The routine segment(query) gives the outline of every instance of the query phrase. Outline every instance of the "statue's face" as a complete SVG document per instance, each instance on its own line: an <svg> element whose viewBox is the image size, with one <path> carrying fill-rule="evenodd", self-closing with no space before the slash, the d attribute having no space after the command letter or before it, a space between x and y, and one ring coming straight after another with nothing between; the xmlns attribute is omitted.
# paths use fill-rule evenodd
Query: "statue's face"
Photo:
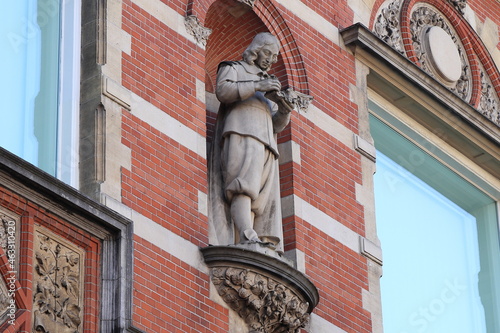
<svg viewBox="0 0 500 333"><path fill-rule="evenodd" d="M271 45L265 45L257 54L257 58L255 62L255 63L258 67L264 71L266 71L270 69L272 64L276 63L279 50L279 49L278 45L274 44L269 44Z"/></svg>

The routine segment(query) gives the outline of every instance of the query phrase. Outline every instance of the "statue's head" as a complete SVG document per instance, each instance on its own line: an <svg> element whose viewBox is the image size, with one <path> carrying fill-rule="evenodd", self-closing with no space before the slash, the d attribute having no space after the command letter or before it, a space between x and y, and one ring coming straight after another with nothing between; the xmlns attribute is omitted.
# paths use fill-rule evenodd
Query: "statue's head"
<svg viewBox="0 0 500 333"><path fill-rule="evenodd" d="M278 40L275 36L268 32L264 32L256 35L252 41L243 54L243 60L251 65L255 65L265 71L269 70L272 64L276 63L278 55L279 49L279 44Z"/></svg>

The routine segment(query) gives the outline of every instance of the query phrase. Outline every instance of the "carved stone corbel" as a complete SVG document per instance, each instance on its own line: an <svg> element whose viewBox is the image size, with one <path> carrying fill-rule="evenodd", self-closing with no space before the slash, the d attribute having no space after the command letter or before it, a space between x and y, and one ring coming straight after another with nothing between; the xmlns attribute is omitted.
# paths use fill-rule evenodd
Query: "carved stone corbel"
<svg viewBox="0 0 500 333"><path fill-rule="evenodd" d="M197 42L198 43L199 43L205 47L207 43L208 39L208 38L212 32L212 30L203 26L199 21L197 17L193 15L190 15L185 18L185 24L187 32L193 36Z"/></svg>
<svg viewBox="0 0 500 333"><path fill-rule="evenodd" d="M307 112L310 104L313 98L312 96L295 91L293 88L288 88L284 90L277 92L267 93L266 97L276 102L283 100L290 110L293 109L299 112Z"/></svg>
<svg viewBox="0 0 500 333"><path fill-rule="evenodd" d="M288 89L284 91L285 97L290 104L294 105L295 110L299 112L307 112L310 104L313 99L313 97L309 95L305 94L295 91L291 88L288 88Z"/></svg>
<svg viewBox="0 0 500 333"><path fill-rule="evenodd" d="M316 287L300 272L279 258L279 254L271 255L272 250L268 249L264 250L267 254L256 251L242 245L236 246L211 246L201 249L205 261L211 270L211 279L218 293L227 305L239 315L246 323L250 333L297 333L308 324L310 314L319 301L319 296Z"/></svg>

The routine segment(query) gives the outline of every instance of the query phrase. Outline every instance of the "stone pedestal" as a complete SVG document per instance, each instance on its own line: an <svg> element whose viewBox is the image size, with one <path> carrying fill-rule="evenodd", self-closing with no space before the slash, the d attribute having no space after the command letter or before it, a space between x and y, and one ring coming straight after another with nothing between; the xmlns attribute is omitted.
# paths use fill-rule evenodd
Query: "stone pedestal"
<svg viewBox="0 0 500 333"><path fill-rule="evenodd" d="M227 246L211 246L201 249L205 261L211 270L211 279L219 294L226 303L245 320L251 333L296 333L308 323L310 314L319 301L319 294L313 283L302 273L294 268L288 260L275 251L258 243Z"/></svg>

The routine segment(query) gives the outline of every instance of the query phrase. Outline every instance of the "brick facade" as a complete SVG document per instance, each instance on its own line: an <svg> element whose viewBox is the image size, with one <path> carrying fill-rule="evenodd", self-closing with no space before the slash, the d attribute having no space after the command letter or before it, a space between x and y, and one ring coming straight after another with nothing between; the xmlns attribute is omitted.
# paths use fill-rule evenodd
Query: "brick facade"
<svg viewBox="0 0 500 333"><path fill-rule="evenodd" d="M81 190L102 206L130 220L133 225L131 270L120 270L126 277L118 292L120 303L130 303L117 320L120 331L158 333L248 333L248 329L216 292L199 249L210 245L209 232L207 157L211 148L218 105L214 95L217 66L223 60L240 60L242 52L256 32L268 31L277 36L281 44L280 56L272 71L286 87L314 98L306 111L293 113L291 123L279 136L281 189L285 254L319 289L320 301L303 333L382 333L379 280L381 269L380 244L375 229L372 175L376 165L369 153L374 148L367 120L367 95L370 89L367 77L371 65L344 43L341 31L358 22L372 30L380 8L390 2L382 0L366 1L256 0L252 7L237 0L126 0L98 1L98 9L82 0L87 24L105 24L104 32L83 41L105 50L102 63L94 64L84 49L82 67L92 68L93 85L81 94L89 94L82 105L82 130L103 137L103 150L83 150L81 168L91 170L83 173ZM100 304L104 297L102 257L104 236L97 236L73 220L68 222L63 213L54 214L42 203L16 193L15 186L0 187L0 213L18 216L21 230L20 249L19 304L17 329L4 323L5 332L31 331L34 304L33 267L35 226L41 226L83 250L84 255L83 323L79 332L110 332L100 316ZM469 0L464 16L445 0L404 1L403 11L422 2L436 7L454 27L461 39L471 65L473 92L468 103L476 109L481 103L480 64L484 68L496 93L500 96L500 3L495 0ZM402 40L408 51L408 66L419 66L407 16L402 19ZM185 16L196 16L202 28L212 29L206 45L186 30ZM85 118L99 106L103 106L104 128L101 133ZM102 178L96 176L96 165L102 165ZM47 196L51 203L59 198Z"/></svg>
<svg viewBox="0 0 500 333"><path fill-rule="evenodd" d="M224 60L238 60L252 36L261 31L269 31L277 35L282 44L281 55L273 70L285 86L315 97L308 113L294 113L289 127L279 136L280 147L289 147L296 152L283 157L280 167L282 197L284 204L284 249L298 260L302 258L302 269L319 289L321 300L314 312L310 332L380 332L377 315L366 304L366 293L370 293L372 261L362 254L356 242L361 238L376 244L378 240L366 232L366 206L373 203L359 201L361 188L370 188L366 158L354 149L352 141L355 134L368 140L360 116L362 100L354 97L359 87L359 68L352 53L335 33L357 22L359 17L367 18L364 25L371 26L382 1L376 1L374 5L319 1L255 1L253 8L233 0L173 2L123 0L120 28L130 36L130 53L122 53L120 81L132 100L131 109L121 111L121 141L131 152L130 168L121 168L121 209L140 216L145 222L136 224L137 229L156 223L164 236L175 244L156 244L145 230L137 233L134 239L133 326L146 332L238 332L243 329L236 316L210 288L209 276L197 253L183 261L180 253L208 245L206 198L206 151L194 151L141 115L134 115L134 99L153 105L158 120L165 114L193 140L205 138L208 151L212 142L217 105L203 102L213 99L215 77L218 63ZM195 15L202 26L212 30L206 45L192 40L180 23L186 15ZM499 4L469 1L469 9L476 14L478 26L487 19L500 24L491 7L497 8ZM464 37L471 29L451 6L429 1L442 11ZM472 47L477 55L484 58L485 47ZM349 236L339 239L337 230L344 230ZM188 248L171 249L186 243L193 244ZM329 231L329 221L336 225L337 231ZM495 84L497 71L489 71ZM412 7L415 1L404 4ZM330 28L332 35L324 33ZM486 62L499 61L488 58Z"/></svg>

